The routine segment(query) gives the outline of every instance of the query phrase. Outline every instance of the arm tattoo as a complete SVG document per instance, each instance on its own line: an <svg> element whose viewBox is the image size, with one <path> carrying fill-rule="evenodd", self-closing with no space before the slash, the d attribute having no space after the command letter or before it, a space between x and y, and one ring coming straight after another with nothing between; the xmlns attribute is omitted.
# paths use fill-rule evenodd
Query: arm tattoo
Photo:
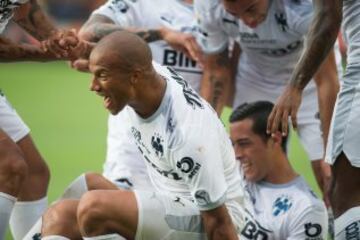
<svg viewBox="0 0 360 240"><path fill-rule="evenodd" d="M313 76L325 58L327 56L335 41L341 21L341 1L335 0L334 3L323 2L319 1L313 1L317 4L314 18L307 35L307 43L303 53L299 61L296 66L290 81L291 85L297 88L303 89ZM328 7L322 7L323 6L320 4L332 6L330 11ZM322 8L328 9L326 11Z"/></svg>
<svg viewBox="0 0 360 240"><path fill-rule="evenodd" d="M132 32L137 35L145 41L149 43L150 42L156 41L162 39L162 38L159 31L155 30L137 30L127 29L120 26L118 26L114 24L95 24L93 30L92 39L90 40L96 42L98 41L105 36L113 32L118 31L128 31Z"/></svg>
<svg viewBox="0 0 360 240"><path fill-rule="evenodd" d="M223 97L225 88L225 84L228 82L226 78L229 76L216 76L214 73L210 74L210 81L212 92L210 102L212 106L216 109L216 107L219 103L221 98ZM219 54L216 58L215 62L217 70L218 69L222 69L226 68L230 69L229 64L229 62L228 51L224 51L223 53Z"/></svg>
<svg viewBox="0 0 360 240"><path fill-rule="evenodd" d="M39 41L47 39L55 29L55 28L48 18L44 13L38 4L36 0L30 0L28 6L27 13L25 16L21 16L15 20L20 26ZM18 10L18 11L22 11L23 10ZM16 12L17 10L15 10L15 14Z"/></svg>
<svg viewBox="0 0 360 240"><path fill-rule="evenodd" d="M10 42L6 41L0 41L0 62L4 62L25 61L41 61L58 60L57 58L49 53L44 52L39 48L35 46L23 44L17 44ZM0 38L0 40L4 40L2 39Z"/></svg>

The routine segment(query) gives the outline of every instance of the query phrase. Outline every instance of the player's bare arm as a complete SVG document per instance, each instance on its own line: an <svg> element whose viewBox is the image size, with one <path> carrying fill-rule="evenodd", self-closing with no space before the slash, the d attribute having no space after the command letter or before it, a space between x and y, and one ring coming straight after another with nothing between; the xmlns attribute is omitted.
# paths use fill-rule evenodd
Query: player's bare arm
<svg viewBox="0 0 360 240"><path fill-rule="evenodd" d="M314 0L314 17L308 33L304 51L297 65L296 66L289 84L285 89L283 93L279 98L270 116L267 129L269 133L273 133L277 131L278 127L281 126L282 132L285 136L287 134L288 118L289 114L294 127L295 129L297 126L296 117L297 111L301 103L301 97L302 91L315 73L320 65L331 50L337 36L341 22L342 16L342 0Z"/></svg>
<svg viewBox="0 0 360 240"><path fill-rule="evenodd" d="M319 106L320 117L325 144L327 139L332 115L335 104L337 94L339 90L339 83L337 69L336 67L334 51L331 51L327 57L321 65L319 69L314 76L314 79L317 86L317 91Z"/></svg>
<svg viewBox="0 0 360 240"><path fill-rule="evenodd" d="M0 37L0 62L26 61L45 61L52 60L56 59L55 55L45 52L37 46L32 45L28 44L18 44L6 38L2 37Z"/></svg>
<svg viewBox="0 0 360 240"><path fill-rule="evenodd" d="M229 214L224 204L214 209L207 211L202 211L201 214L203 221L206 233L209 240L233 240L238 239L236 231Z"/></svg>
<svg viewBox="0 0 360 240"><path fill-rule="evenodd" d="M209 102L219 115L222 113L223 108L226 104L231 87L232 77L233 73L230 59L227 50L222 51L224 52L212 55L208 55L204 57L204 72L201 84L200 92L203 98Z"/></svg>
<svg viewBox="0 0 360 240"><path fill-rule="evenodd" d="M30 0L29 2L21 6L14 11L14 16L13 20L25 30L35 38L40 41L44 40L50 37L56 30L56 29L49 19L44 13L40 7L36 0Z"/></svg>
<svg viewBox="0 0 360 240"><path fill-rule="evenodd" d="M172 47L183 52L194 59L198 59L200 54L200 48L196 42L195 38L191 34L178 32L165 27L163 27L156 29L147 29L131 28L127 27L125 28L119 25L115 24L112 20L105 16L97 14L93 14L89 19L84 25L80 31L80 37L88 41L97 42L102 38L107 35L115 31L122 31L126 30L136 34L148 43L163 40L165 41Z"/></svg>

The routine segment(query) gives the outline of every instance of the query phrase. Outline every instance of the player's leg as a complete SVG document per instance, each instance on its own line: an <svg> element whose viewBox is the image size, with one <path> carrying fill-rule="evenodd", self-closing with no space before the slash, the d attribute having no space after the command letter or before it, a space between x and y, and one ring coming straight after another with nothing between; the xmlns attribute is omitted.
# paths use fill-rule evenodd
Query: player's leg
<svg viewBox="0 0 360 240"><path fill-rule="evenodd" d="M344 153L341 153L337 158L332 168L333 172L333 182L330 194L330 198L335 218L335 239L360 239L360 172L360 168L353 167Z"/></svg>
<svg viewBox="0 0 360 240"><path fill-rule="evenodd" d="M96 173L87 173L81 175L71 182L64 192L60 199L61 200L79 200L87 191L99 189L116 190L119 188L114 184L105 178L101 175ZM41 232L43 228L43 220L41 217L37 222L26 235L22 240L35 240L37 236L41 237ZM48 209L53 213L62 208L58 207L53 208L53 205ZM52 216L55 214L45 214L48 216ZM67 236L65 231L64 236ZM50 220L54 222L54 220L48 219ZM52 233L49 230L48 233ZM58 234L60 232L55 232ZM58 206L57 204L54 206Z"/></svg>
<svg viewBox="0 0 360 240"><path fill-rule="evenodd" d="M73 200L65 199L56 203L49 208L43 216L43 219L41 239L48 239L48 236L52 236L53 239L55 235L59 237L54 239L59 239L60 235L62 239L81 240L82 237L78 227L76 215L77 211L77 207L80 200Z"/></svg>
<svg viewBox="0 0 360 240"><path fill-rule="evenodd" d="M26 176L27 170L26 164L20 149L8 136L4 131L0 129L0 239L3 239L6 229L8 225L9 218L24 180Z"/></svg>
<svg viewBox="0 0 360 240"><path fill-rule="evenodd" d="M121 190L113 191L101 191L89 191L80 201L78 209L78 218L80 229L85 239L119 239L120 234L128 239L146 239L150 240L167 239L186 239L190 240L199 239L206 239L206 235L202 223L200 214L194 203L180 197L171 197L160 193L140 191L125 191Z"/></svg>

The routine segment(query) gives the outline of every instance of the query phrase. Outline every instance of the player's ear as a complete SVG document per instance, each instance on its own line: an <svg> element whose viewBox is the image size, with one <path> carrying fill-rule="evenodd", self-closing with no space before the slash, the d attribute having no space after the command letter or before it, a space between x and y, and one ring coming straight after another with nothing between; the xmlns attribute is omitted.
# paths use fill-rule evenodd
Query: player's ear
<svg viewBox="0 0 360 240"><path fill-rule="evenodd" d="M130 80L130 84L134 86L135 85L139 82L140 79L142 74L140 73L142 72L136 69L135 68L131 76Z"/></svg>
<svg viewBox="0 0 360 240"><path fill-rule="evenodd" d="M280 131L278 131L274 133L271 135L271 138L274 144L277 144L281 146L282 144L282 135Z"/></svg>

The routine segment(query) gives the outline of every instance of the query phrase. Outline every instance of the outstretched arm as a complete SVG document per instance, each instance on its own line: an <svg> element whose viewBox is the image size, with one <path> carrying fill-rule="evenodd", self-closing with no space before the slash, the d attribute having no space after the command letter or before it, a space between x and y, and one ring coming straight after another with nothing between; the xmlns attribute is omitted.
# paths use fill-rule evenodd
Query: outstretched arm
<svg viewBox="0 0 360 240"><path fill-rule="evenodd" d="M308 33L304 51L293 73L289 83L275 105L273 110L269 117L268 125L267 129L269 133L273 133L277 131L280 125L284 135L287 135L288 116L290 115L294 128L297 128L296 115L301 102L301 97L302 91L315 73L331 49L336 39L342 19L342 0L314 0L314 17Z"/></svg>

